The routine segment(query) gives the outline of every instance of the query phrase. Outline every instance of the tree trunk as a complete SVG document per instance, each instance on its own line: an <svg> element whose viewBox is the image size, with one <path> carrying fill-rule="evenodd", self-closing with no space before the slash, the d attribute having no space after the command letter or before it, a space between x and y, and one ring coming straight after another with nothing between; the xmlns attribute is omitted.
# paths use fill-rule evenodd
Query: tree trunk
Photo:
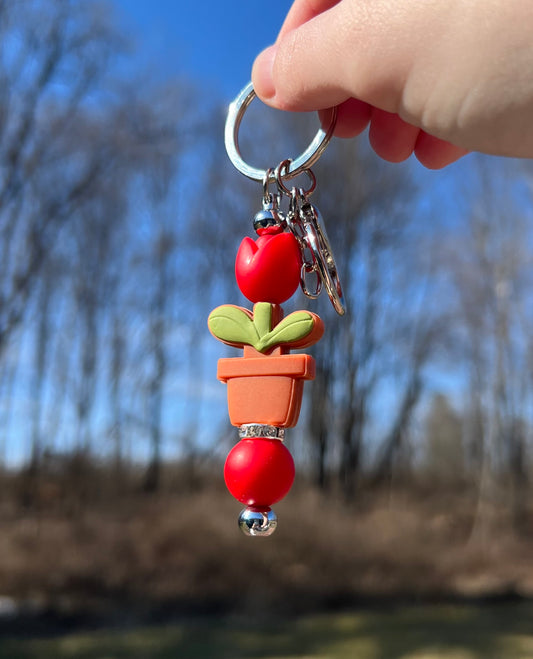
<svg viewBox="0 0 533 659"><path fill-rule="evenodd" d="M395 458L399 453L402 447L402 442L413 411L419 399L422 388L422 382L418 372L414 372L407 386L395 420L385 442L378 461L371 479L372 485L379 485L391 479L393 471Z"/></svg>

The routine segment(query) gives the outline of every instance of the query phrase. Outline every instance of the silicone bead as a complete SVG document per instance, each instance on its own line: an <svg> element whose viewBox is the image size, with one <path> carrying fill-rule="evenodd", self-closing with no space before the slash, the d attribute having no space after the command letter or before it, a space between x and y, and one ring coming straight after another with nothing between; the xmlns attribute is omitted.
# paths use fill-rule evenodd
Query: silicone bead
<svg viewBox="0 0 533 659"><path fill-rule="evenodd" d="M260 508L267 508L283 498L289 491L294 480L295 472L294 461L289 451L279 439L261 439L244 439L234 446L227 458L224 469L224 478L229 491L234 497L245 505Z"/></svg>
<svg viewBox="0 0 533 659"><path fill-rule="evenodd" d="M293 295L300 283L301 268L302 262L300 249L293 233L270 233L264 232L255 241L248 237L244 238L239 248L236 259L235 268L236 279L241 292L252 302L267 302L279 304L287 300Z"/></svg>
<svg viewBox="0 0 533 659"><path fill-rule="evenodd" d="M231 424L237 426L256 422L286 428L296 426L300 413L304 381L313 379L315 374L315 361L311 355L302 354L271 356L266 357L230 358L218 360L218 378L228 384L228 408Z"/></svg>

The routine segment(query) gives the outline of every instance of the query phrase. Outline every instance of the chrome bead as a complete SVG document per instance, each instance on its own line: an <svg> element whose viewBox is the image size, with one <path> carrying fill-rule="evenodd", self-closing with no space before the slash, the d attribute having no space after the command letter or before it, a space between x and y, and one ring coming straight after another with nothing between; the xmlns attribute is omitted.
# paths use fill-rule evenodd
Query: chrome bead
<svg viewBox="0 0 533 659"><path fill-rule="evenodd" d="M280 214L276 208L273 207L269 208L265 208L256 213L254 217L253 226L255 231L272 227L282 227L284 224L284 218Z"/></svg>
<svg viewBox="0 0 533 659"><path fill-rule="evenodd" d="M270 536L276 530L277 524L277 517L273 510L269 509L264 511L260 511L250 508L246 508L241 511L238 522L241 530L246 536Z"/></svg>

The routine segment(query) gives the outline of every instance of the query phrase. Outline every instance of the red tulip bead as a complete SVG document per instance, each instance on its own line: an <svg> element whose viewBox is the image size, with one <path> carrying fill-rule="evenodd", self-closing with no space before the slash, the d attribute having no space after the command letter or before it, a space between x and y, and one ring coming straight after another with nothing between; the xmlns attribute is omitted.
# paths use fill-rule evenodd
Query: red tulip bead
<svg viewBox="0 0 533 659"><path fill-rule="evenodd" d="M292 233L283 232L278 229L274 231L268 230L260 230L260 235L255 241L248 237L244 238L239 248L236 259L235 268L236 279L240 290L253 303L264 302L279 304L286 301L294 294L300 283L302 259L300 249L296 239Z"/></svg>
<svg viewBox="0 0 533 659"><path fill-rule="evenodd" d="M294 462L290 453L280 439L274 439L260 438L258 439L244 439L234 446L227 457L224 469L224 478L229 491L238 500L245 505L260 508L267 508L282 499L289 491L294 480L295 472Z"/></svg>

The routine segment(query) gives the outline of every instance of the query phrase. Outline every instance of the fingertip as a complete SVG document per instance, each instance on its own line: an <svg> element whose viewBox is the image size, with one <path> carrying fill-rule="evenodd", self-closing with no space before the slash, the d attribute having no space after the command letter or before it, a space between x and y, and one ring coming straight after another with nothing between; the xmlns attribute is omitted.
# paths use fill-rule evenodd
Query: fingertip
<svg viewBox="0 0 533 659"><path fill-rule="evenodd" d="M456 146L427 133L420 131L414 149L415 155L421 164L427 168L435 170L444 168L456 161L468 153L468 150Z"/></svg>
<svg viewBox="0 0 533 659"><path fill-rule="evenodd" d="M334 131L335 136L341 138L352 138L362 133L369 123L371 116L371 107L366 103L354 98L350 98L337 106L337 119ZM321 110L319 114L323 126L327 126L330 118L329 110Z"/></svg>
<svg viewBox="0 0 533 659"><path fill-rule="evenodd" d="M253 65L252 72L252 80L255 92L260 99L266 102L272 99L275 95L275 87L273 77L273 66L277 49L275 43L261 52L257 57Z"/></svg>
<svg viewBox="0 0 533 659"><path fill-rule="evenodd" d="M402 162L411 156L414 150L420 130L419 128L405 122L396 114L373 108L372 111L369 138L370 143L375 152L382 158L390 162L397 163Z"/></svg>

